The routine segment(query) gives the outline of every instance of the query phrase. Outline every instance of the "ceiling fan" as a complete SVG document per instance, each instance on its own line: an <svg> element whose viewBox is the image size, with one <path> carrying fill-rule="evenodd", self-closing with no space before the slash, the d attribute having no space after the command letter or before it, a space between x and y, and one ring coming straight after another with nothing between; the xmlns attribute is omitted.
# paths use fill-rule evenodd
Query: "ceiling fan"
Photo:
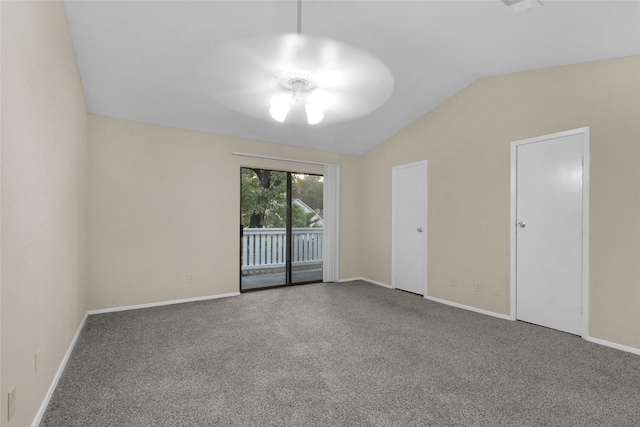
<svg viewBox="0 0 640 427"><path fill-rule="evenodd" d="M269 35L227 43L218 47L207 60L202 70L202 80L209 94L214 100L232 110L258 119L299 124L312 124L346 121L368 114L382 105L392 93L394 83L392 74L383 62L370 53L332 39L303 35L301 29L301 0L298 0L297 33Z"/></svg>

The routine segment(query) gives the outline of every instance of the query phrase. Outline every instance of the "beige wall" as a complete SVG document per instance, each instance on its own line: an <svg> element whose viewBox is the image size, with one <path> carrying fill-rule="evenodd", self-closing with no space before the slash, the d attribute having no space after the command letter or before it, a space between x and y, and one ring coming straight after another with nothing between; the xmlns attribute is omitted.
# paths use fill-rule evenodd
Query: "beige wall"
<svg viewBox="0 0 640 427"><path fill-rule="evenodd" d="M640 349L640 57L636 57L481 79L365 156L356 157L175 129L87 115L63 5L59 2L1 2L1 85L0 236L1 270L0 301L0 376L1 427L30 425L86 310L228 293L238 291L239 168L244 165L318 173L319 167L231 156L232 150L342 165L340 278L363 276L389 284L391 267L391 166L427 159L429 163L429 295L505 314L509 308L509 150L511 141L591 125L591 335ZM11 423L6 422L7 391L17 385L17 412ZM39 348L41 356L40 373L34 374L34 354ZM486 290L495 283L501 292L496 297ZM482 293L471 291L475 282L486 285ZM195 283L186 283L186 274L195 274Z"/></svg>
<svg viewBox="0 0 640 427"><path fill-rule="evenodd" d="M513 141L586 126L591 126L591 263L591 312L590 333L594 337L633 347L640 347L640 56L480 79L410 126L363 157L361 179L363 212L376 213L365 216L362 224L363 230L379 230L377 234L361 233L360 250L369 254L361 259L362 276L385 283L391 282L391 170L393 166L426 159L428 163L428 295L503 314L509 314L509 261L510 145ZM483 285L482 293L475 292L472 287L477 281ZM499 285L499 295L491 295L491 285Z"/></svg>
<svg viewBox="0 0 640 427"><path fill-rule="evenodd" d="M322 173L322 166L300 164L233 156L233 151L341 165L342 179L340 258L340 277L359 276L356 241L358 233L357 221L359 157L227 137L94 116L90 116L90 252L89 309L97 309L239 292L239 242L240 166L253 166L303 172ZM187 274L194 274L194 283L187 283Z"/></svg>
<svg viewBox="0 0 640 427"><path fill-rule="evenodd" d="M86 218L87 110L62 2L2 2L2 73L1 246L2 257L1 310L1 382L2 426L26 426L31 424L86 310L85 292L86 278ZM17 411L11 422L7 422L7 393L12 385L16 385ZM37 348L41 357L39 373L35 375L34 360Z"/></svg>

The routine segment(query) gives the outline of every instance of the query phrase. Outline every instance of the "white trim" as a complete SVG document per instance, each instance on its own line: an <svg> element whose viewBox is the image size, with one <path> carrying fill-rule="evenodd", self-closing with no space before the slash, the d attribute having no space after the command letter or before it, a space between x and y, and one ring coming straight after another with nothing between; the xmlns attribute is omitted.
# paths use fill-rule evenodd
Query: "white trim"
<svg viewBox="0 0 640 427"><path fill-rule="evenodd" d="M351 278L340 279L336 282L338 283L342 283L354 281L363 280L365 280L361 277L353 277Z"/></svg>
<svg viewBox="0 0 640 427"><path fill-rule="evenodd" d="M418 166L423 166L424 168L425 179L424 186L424 215L425 215L423 228L424 230L423 236L424 242L424 247L423 296L426 296L428 292L428 167L427 160L426 160L395 166L392 167L392 225L392 268L391 287L395 289L396 275L395 262L396 258L395 249L395 242L396 238L395 227L395 221L396 215L395 208L396 202L395 204L396 193L395 189L396 183L396 170Z"/></svg>
<svg viewBox="0 0 640 427"><path fill-rule="evenodd" d="M429 296L425 296L425 300L426 299L439 303L455 307L494 317L505 320L511 320L510 316L478 308L471 306L465 305L442 299Z"/></svg>
<svg viewBox="0 0 640 427"><path fill-rule="evenodd" d="M475 312L504 320L513 320L510 315L506 315L454 302L430 296L425 296L424 298L435 302L458 308ZM632 347L588 336L584 339L596 344L605 346L638 355L640 355L640 348ZM339 282L347 282L361 280L380 286L391 289L395 289L391 286L386 284L362 277L340 279Z"/></svg>
<svg viewBox="0 0 640 427"><path fill-rule="evenodd" d="M249 157L263 159L280 161L297 163L301 164L305 164L325 166L340 166L333 164L318 162L308 161L291 159L289 158L283 158L263 155L246 153L238 152L232 152L232 155L245 157Z"/></svg>
<svg viewBox="0 0 640 427"><path fill-rule="evenodd" d="M582 275L583 279L582 294L582 323L582 337L586 339L589 335L590 311L590 127L582 127L583 137L583 230Z"/></svg>
<svg viewBox="0 0 640 427"><path fill-rule="evenodd" d="M582 318L581 337L587 340L589 336L590 301L589 284L589 253L590 227L589 208L590 198L590 127L584 127L575 129L511 142L511 161L510 223L510 311L509 320L517 320L516 305L516 232L515 226L517 219L516 193L517 175L517 147L521 145L579 134L583 134L583 209L583 215L582 288Z"/></svg>
<svg viewBox="0 0 640 427"><path fill-rule="evenodd" d="M31 425L33 427L38 427L46 410L61 377L61 376L65 369L68 361L88 317L88 311L83 317L79 326L57 371L48 390L38 411Z"/></svg>
<svg viewBox="0 0 640 427"><path fill-rule="evenodd" d="M605 346L609 347L634 354L640 355L640 348L631 347L600 339L589 336L588 335L585 339L590 342L592 342L596 344Z"/></svg>
<svg viewBox="0 0 640 427"><path fill-rule="evenodd" d="M478 308L471 306L465 305L447 300L442 299L425 295L424 298L425 299L450 306L475 312L493 317L499 318L505 320L511 320L510 316ZM390 289L396 289L392 286L387 284L362 277L355 277L357 278L341 279L340 282L346 282L350 281L359 280L365 281L383 287Z"/></svg>
<svg viewBox="0 0 640 427"><path fill-rule="evenodd" d="M380 282L366 278L362 278L361 280L371 283L375 285L390 289L395 289L393 286Z"/></svg>
<svg viewBox="0 0 640 427"><path fill-rule="evenodd" d="M341 282L358 281L356 280L365 281L375 285L391 289L395 289L390 285L380 282L372 280L367 278L361 277L355 277L353 278L341 279L337 282L343 283Z"/></svg>
<svg viewBox="0 0 640 427"><path fill-rule="evenodd" d="M89 310L86 314L90 315L107 313L131 310L154 307L184 303L223 298L239 296L240 292L229 293L207 296L190 298L158 302L134 305L109 308L93 310Z"/></svg>
<svg viewBox="0 0 640 427"><path fill-rule="evenodd" d="M510 218L509 222L510 242L510 254L509 258L510 268L510 283L509 287L510 291L510 320L517 321L516 314L516 266L517 262L516 251L516 231L515 227L517 215L517 207L516 203L517 199L517 150L514 142L512 141L510 151Z"/></svg>

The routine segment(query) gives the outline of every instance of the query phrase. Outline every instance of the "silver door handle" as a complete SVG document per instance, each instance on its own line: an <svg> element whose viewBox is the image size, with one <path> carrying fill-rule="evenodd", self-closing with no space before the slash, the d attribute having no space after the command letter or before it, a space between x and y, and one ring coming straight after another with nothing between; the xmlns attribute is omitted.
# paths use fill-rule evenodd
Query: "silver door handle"
<svg viewBox="0 0 640 427"><path fill-rule="evenodd" d="M418 228L417 231L421 233L423 230L423 228Z"/></svg>
<svg viewBox="0 0 640 427"><path fill-rule="evenodd" d="M525 228L526 227L526 223L523 221L520 222L516 225L521 228Z"/></svg>

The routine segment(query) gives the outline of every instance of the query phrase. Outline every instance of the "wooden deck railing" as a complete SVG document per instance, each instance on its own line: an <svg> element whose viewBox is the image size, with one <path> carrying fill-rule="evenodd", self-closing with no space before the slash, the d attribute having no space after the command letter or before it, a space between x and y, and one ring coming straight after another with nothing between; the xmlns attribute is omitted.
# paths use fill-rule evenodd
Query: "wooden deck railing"
<svg viewBox="0 0 640 427"><path fill-rule="evenodd" d="M286 260L286 228L244 228L242 239L242 270L249 270L284 267ZM323 228L292 228L292 264L296 266L322 264L322 246Z"/></svg>

